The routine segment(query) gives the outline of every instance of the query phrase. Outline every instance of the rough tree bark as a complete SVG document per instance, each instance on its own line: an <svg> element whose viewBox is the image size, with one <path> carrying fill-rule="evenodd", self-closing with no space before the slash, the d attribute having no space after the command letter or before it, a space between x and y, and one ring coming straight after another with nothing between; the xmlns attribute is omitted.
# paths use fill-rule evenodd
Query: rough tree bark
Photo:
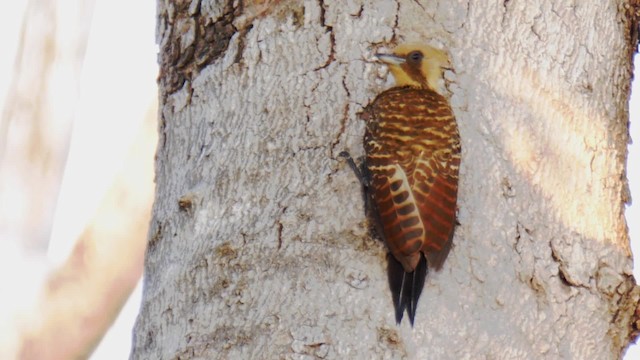
<svg viewBox="0 0 640 360"><path fill-rule="evenodd" d="M161 75L160 141L157 156L157 191L145 268L145 288L132 351L133 359L174 358L397 358L597 359L618 358L637 333L635 312L640 292L634 281L623 207L629 200L625 172L629 95L634 34L633 5L623 1L556 2L551 0L474 2L468 1L195 1L159 2L158 10ZM359 185L353 174L336 156L342 149L361 155L363 124L356 115L386 85L384 70L370 60L377 47L416 40L448 49L455 71L445 74L463 144L457 232L452 252L441 273L430 273L418 309L415 328L396 326L385 274L385 248L368 235Z"/></svg>

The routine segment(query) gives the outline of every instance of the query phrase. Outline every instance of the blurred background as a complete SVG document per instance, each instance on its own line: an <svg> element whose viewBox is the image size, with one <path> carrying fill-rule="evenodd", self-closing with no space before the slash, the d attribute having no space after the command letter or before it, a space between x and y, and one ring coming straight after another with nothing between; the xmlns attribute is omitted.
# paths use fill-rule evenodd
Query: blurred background
<svg viewBox="0 0 640 360"><path fill-rule="evenodd" d="M155 35L155 2L115 0L14 0L0 2L0 41L3 50L0 59L0 274L0 359L77 359L90 357L94 359L126 359L129 355L132 328L140 301L142 264L154 188L153 170L157 131L157 73Z"/></svg>
<svg viewBox="0 0 640 360"><path fill-rule="evenodd" d="M140 303L142 264L154 188L153 177L157 111L157 47L155 43L155 2L115 0L13 0L0 3L0 41L3 51L0 61L0 284L0 353L3 359L68 359L73 358L128 359L131 343L131 332ZM630 145L628 175L633 196L640 197L640 146ZM626 210L634 254L640 254L640 209L632 206ZM631 98L631 131L633 139L640 139L640 99ZM634 345L624 359L640 359L640 349ZM633 97L640 98L640 83L633 86ZM636 279L640 279L640 272L636 264L634 271Z"/></svg>

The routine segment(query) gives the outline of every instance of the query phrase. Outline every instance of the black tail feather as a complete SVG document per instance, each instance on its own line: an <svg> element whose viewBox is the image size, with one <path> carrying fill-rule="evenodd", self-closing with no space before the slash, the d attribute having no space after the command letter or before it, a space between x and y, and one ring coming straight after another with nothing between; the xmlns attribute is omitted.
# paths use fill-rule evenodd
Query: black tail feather
<svg viewBox="0 0 640 360"><path fill-rule="evenodd" d="M396 260L394 256L389 253L387 256L388 264L388 279L391 292L393 297L393 301L395 310L396 322L400 324L406 309L413 328L418 301L423 289L428 270L426 258L421 254L419 263L414 271L410 273L405 272L401 264Z"/></svg>

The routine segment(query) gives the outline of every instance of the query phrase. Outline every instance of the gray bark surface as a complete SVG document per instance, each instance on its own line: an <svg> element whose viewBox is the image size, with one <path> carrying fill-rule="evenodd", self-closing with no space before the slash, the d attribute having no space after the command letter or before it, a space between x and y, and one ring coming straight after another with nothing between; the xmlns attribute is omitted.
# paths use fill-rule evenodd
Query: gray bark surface
<svg viewBox="0 0 640 360"><path fill-rule="evenodd" d="M618 358L635 334L634 317L640 292L632 276L632 263L623 209L629 198L625 174L631 58L630 21L622 1L558 2L549 0L489 2L441 1L325 1L247 1L241 9L232 2L158 2L161 75L160 139L157 156L157 192L145 266L146 276L142 307L134 332L132 359L212 358L229 359L265 358L594 359ZM457 229L452 250L441 272L429 274L418 308L415 328L396 326L385 271L385 246L368 235L359 183L337 154L343 150L362 156L363 123L356 114L379 92L390 85L383 67L372 61L376 49L407 41L420 41L449 50L455 71L445 75L463 146Z"/></svg>

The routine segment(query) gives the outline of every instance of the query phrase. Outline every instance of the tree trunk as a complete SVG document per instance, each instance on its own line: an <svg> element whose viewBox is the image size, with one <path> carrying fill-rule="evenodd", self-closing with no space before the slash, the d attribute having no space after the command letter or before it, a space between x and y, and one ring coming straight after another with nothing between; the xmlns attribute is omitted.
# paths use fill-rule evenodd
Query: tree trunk
<svg viewBox="0 0 640 360"><path fill-rule="evenodd" d="M161 75L160 141L157 156L157 192L145 266L146 276L142 307L134 332L133 359L170 358L385 358L618 359L637 332L635 313L640 293L632 276L632 262L623 210L629 199L625 174L631 59L634 50L632 9L621 1L559 2L541 0L492 2L438 1L274 1L158 2ZM364 124L356 115L376 94L389 86L382 66L372 60L377 48L415 40L447 49L455 70L444 75L463 144L457 227L452 251L442 271L429 274L418 308L415 328L395 325L391 298L385 278L385 246L368 234L360 187L354 175L337 154L344 149L361 156Z"/></svg>

